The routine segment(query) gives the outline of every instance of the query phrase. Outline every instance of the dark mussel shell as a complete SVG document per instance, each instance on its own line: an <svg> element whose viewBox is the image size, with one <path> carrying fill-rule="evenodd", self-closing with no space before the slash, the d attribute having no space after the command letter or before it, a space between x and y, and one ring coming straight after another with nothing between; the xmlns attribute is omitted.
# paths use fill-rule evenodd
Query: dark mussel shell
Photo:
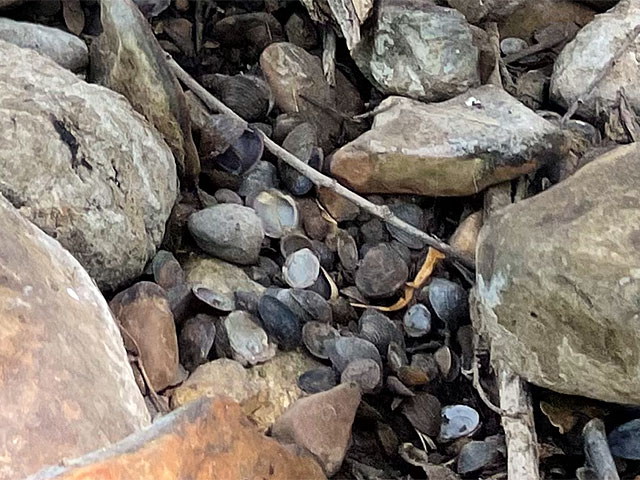
<svg viewBox="0 0 640 480"><path fill-rule="evenodd" d="M408 398L402 405L401 410L404 416L408 419L412 426L422 433L430 437L435 437L440 433L441 423L441 403L436 397L428 393L421 392L412 397Z"/></svg>
<svg viewBox="0 0 640 480"><path fill-rule="evenodd" d="M264 149L264 144L262 136L252 127L247 127L238 140L232 143L229 148L215 158L215 163L217 167L226 172L235 175L242 175L252 168L261 159Z"/></svg>
<svg viewBox="0 0 640 480"><path fill-rule="evenodd" d="M337 385L337 376L335 371L330 367L324 366L306 371L298 378L297 383L300 389L307 393L311 394L329 390L330 389Z"/></svg>
<svg viewBox="0 0 640 480"><path fill-rule="evenodd" d="M381 384L382 376L381 366L374 360L369 358L359 358L348 363L341 375L341 383L348 383L353 382L357 384L364 393L371 393Z"/></svg>
<svg viewBox="0 0 640 480"><path fill-rule="evenodd" d="M324 360L329 359L329 344L331 343L340 336L339 332L329 324L315 321L305 323L302 329L302 333L303 341L306 347L311 354L316 357Z"/></svg>
<svg viewBox="0 0 640 480"><path fill-rule="evenodd" d="M390 343L395 341L401 348L404 344L404 338L402 333L395 323L382 313L373 309L368 309L364 311L359 320L359 330L358 335L374 344L382 356L386 356Z"/></svg>
<svg viewBox="0 0 640 480"><path fill-rule="evenodd" d="M305 319L318 321L325 323L331 323L333 315L331 307L328 301L319 294L311 290L295 289L291 289L290 294L292 299L305 313Z"/></svg>
<svg viewBox="0 0 640 480"><path fill-rule="evenodd" d="M180 332L178 340L180 363L191 373L200 365L207 362L208 355L214 343L216 331L215 322L214 318L205 314L199 314L187 320L186 320Z"/></svg>
<svg viewBox="0 0 640 480"><path fill-rule="evenodd" d="M339 373L342 373L348 364L353 361L359 359L366 358L374 360L382 368L382 363L380 355L376 347L370 342L364 339L356 337L340 337L331 342L327 342L329 357L333 365Z"/></svg>
<svg viewBox="0 0 640 480"><path fill-rule="evenodd" d="M300 323L295 314L282 302L273 296L265 295L261 298L258 308L259 315L266 331L278 344L284 350L290 350L298 347L302 342L302 331Z"/></svg>
<svg viewBox="0 0 640 480"><path fill-rule="evenodd" d="M434 278L429 285L429 301L435 313L450 329L455 330L462 322L468 318L469 314L468 293L459 284L443 278Z"/></svg>
<svg viewBox="0 0 640 480"><path fill-rule="evenodd" d="M156 283L166 290L167 290L185 282L185 276L182 267L175 257L171 252L164 250L159 250L154 257L152 261L152 271L155 283Z"/></svg>
<svg viewBox="0 0 640 480"><path fill-rule="evenodd" d="M208 305L219 312L232 312L235 308L235 301L234 299L216 292L202 285L193 285L192 290L194 296L204 303Z"/></svg>

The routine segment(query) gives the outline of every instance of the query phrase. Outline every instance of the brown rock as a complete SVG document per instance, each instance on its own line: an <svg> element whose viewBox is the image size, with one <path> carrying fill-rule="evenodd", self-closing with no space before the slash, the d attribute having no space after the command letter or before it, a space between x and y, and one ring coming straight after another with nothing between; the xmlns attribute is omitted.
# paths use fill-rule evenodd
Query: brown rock
<svg viewBox="0 0 640 480"><path fill-rule="evenodd" d="M302 479L309 480L320 480L325 478L320 467L311 458L298 456L274 440L260 434L243 415L240 407L229 399L218 397L214 399L204 398L168 415L145 431L132 436L108 449L97 451L81 458L65 462L65 467L54 467L41 471L29 480L135 480L224 479L239 479L244 478L278 480Z"/></svg>
<svg viewBox="0 0 640 480"><path fill-rule="evenodd" d="M320 59L314 56L297 46L286 42L280 42L269 45L260 56L260 64L274 95L276 103L284 113L300 113L301 117L316 126L319 136L320 146L326 151L331 151L337 142L341 129L341 123L331 110L336 109L348 115L359 113L354 108L361 109L361 103L357 91L340 72L336 72L336 81L343 90L343 98L339 99L335 91L329 85L324 76Z"/></svg>
<svg viewBox="0 0 640 480"><path fill-rule="evenodd" d="M245 369L241 364L231 359L221 358L199 366L185 382L173 391L171 398L171 408L177 408L206 396L226 395L235 401L241 404L257 395L258 388L249 375L249 370Z"/></svg>
<svg viewBox="0 0 640 480"><path fill-rule="evenodd" d="M353 203L329 189L322 187L318 187L317 192L318 198L329 214L338 222L355 220L360 212L359 207Z"/></svg>
<svg viewBox="0 0 640 480"><path fill-rule="evenodd" d="M152 387L156 391L162 390L175 382L178 376L178 352L176 332L173 317L165 291L157 285L151 282L140 282L114 296L109 305L124 330L123 336L128 350L140 356Z"/></svg>
<svg viewBox="0 0 640 480"><path fill-rule="evenodd" d="M148 425L149 416L127 361L120 334L106 302L90 277L75 259L55 241L22 217L4 198L0 195L0 328L3 332L0 338L0 393L3 454L0 479L19 479L65 457L81 455L91 450L107 446Z"/></svg>
<svg viewBox="0 0 640 480"><path fill-rule="evenodd" d="M350 438L352 426L361 397L360 389L353 383L340 385L328 391L319 393L300 399L288 410L278 420L272 427L272 435L283 443L294 443L310 452L319 462L328 476L335 474L340 467L346 453Z"/></svg>
<svg viewBox="0 0 640 480"><path fill-rule="evenodd" d="M183 92L177 80L165 60L165 53L157 42L149 24L134 3L130 0L109 0L101 5L101 21L104 32L91 44L91 76L94 81L124 95L131 103L133 107L161 132L174 155L181 179L189 186L195 183L200 171L199 157L192 137L188 110Z"/></svg>
<svg viewBox="0 0 640 480"><path fill-rule="evenodd" d="M476 246L478 236L483 223L483 215L482 210L471 214L464 219L459 225L449 240L449 244L460 252L471 258L475 258Z"/></svg>

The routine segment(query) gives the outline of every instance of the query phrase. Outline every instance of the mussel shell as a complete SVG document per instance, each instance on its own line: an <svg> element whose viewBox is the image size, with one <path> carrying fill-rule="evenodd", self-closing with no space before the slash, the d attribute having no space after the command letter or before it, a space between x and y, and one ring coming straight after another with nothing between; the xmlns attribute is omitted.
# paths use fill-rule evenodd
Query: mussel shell
<svg viewBox="0 0 640 480"><path fill-rule="evenodd" d="M498 446L496 442L472 441L463 446L459 454L457 461L457 473L464 475L483 470L485 468L494 466L501 460L502 456L499 451Z"/></svg>
<svg viewBox="0 0 640 480"><path fill-rule="evenodd" d="M608 441L612 454L617 457L632 460L640 460L640 419L635 419L618 426L608 435Z"/></svg>
<svg viewBox="0 0 640 480"><path fill-rule="evenodd" d="M301 233L297 232L291 232L284 235L280 240L280 251L282 256L286 258L293 253L304 248L307 248L313 250L313 245L311 240L307 237Z"/></svg>
<svg viewBox="0 0 640 480"><path fill-rule="evenodd" d="M282 113L275 118L274 125L273 138L276 143L280 144L284 141L291 131L299 125L305 122L304 117L299 113Z"/></svg>
<svg viewBox="0 0 640 480"><path fill-rule="evenodd" d="M235 301L237 309L246 311L256 315L258 314L258 307L261 296L257 292L241 290L234 293Z"/></svg>
<svg viewBox="0 0 640 480"><path fill-rule="evenodd" d="M429 300L432 307L437 316L452 330L456 329L461 322L468 318L469 314L468 294L461 286L456 283L446 279L440 278L434 278L429 285Z"/></svg>
<svg viewBox="0 0 640 480"><path fill-rule="evenodd" d="M303 325L302 330L302 335L303 341L308 351L314 356L320 359L329 359L329 344L340 336L339 332L329 324L315 321L310 321Z"/></svg>
<svg viewBox="0 0 640 480"><path fill-rule="evenodd" d="M366 358L374 360L382 368L382 363L380 355L376 347L370 342L364 339L356 337L340 337L326 344L330 360L337 371L341 374L348 364L354 360Z"/></svg>
<svg viewBox="0 0 640 480"><path fill-rule="evenodd" d="M185 276L180 264L171 252L164 250L159 250L153 258L151 267L155 283L156 283L166 290L167 290L185 282Z"/></svg>
<svg viewBox="0 0 640 480"><path fill-rule="evenodd" d="M312 240L312 249L317 256L320 262L320 264L325 270L330 271L334 270L335 256L334 252L330 250L328 246L323 242L316 240Z"/></svg>
<svg viewBox="0 0 640 480"><path fill-rule="evenodd" d="M303 391L309 394L319 393L320 392L329 390L337 385L337 376L335 371L330 367L324 366L309 370L300 375L297 381L298 387Z"/></svg>
<svg viewBox="0 0 640 480"><path fill-rule="evenodd" d="M302 342L302 331L300 323L295 314L283 303L274 297L265 294L261 299L258 308L259 315L266 331L278 344L284 350L290 350L298 347Z"/></svg>
<svg viewBox="0 0 640 480"><path fill-rule="evenodd" d="M348 363L341 375L341 383L348 383L353 382L357 384L364 393L371 393L381 384L382 376L381 367L376 361L369 358L359 358Z"/></svg>
<svg viewBox="0 0 640 480"><path fill-rule="evenodd" d="M193 285L192 290L194 296L204 303L220 312L231 312L236 308L234 299L221 294L201 285Z"/></svg>
<svg viewBox="0 0 640 480"><path fill-rule="evenodd" d="M309 164L318 142L316 128L309 123L305 122L295 127L287 136L282 145L284 149L288 151L294 155L305 164ZM295 169L283 161L279 159L278 167L282 181L288 191L297 196L302 196L309 192L314 185L310 180Z"/></svg>
<svg viewBox="0 0 640 480"><path fill-rule="evenodd" d="M387 362L392 372L398 373L402 367L408 366L408 360L404 346L404 342L400 343L393 341L391 341L388 346L386 354Z"/></svg>
<svg viewBox="0 0 640 480"><path fill-rule="evenodd" d="M292 299L305 313L307 319L331 324L333 315L331 307L328 301L323 298L320 294L309 290L297 289L292 289L290 293Z"/></svg>
<svg viewBox="0 0 640 480"><path fill-rule="evenodd" d="M210 351L213 346L216 334L215 319L205 314L199 314L187 320L186 320L180 332L178 342L180 362L189 372L193 372L198 366L206 362Z"/></svg>
<svg viewBox="0 0 640 480"><path fill-rule="evenodd" d="M298 211L295 201L289 196L275 189L269 189L259 193L255 198L253 202L253 208L262 221L265 233L268 237L275 238L280 238L286 233L298 227L299 219Z"/></svg>
<svg viewBox="0 0 640 480"><path fill-rule="evenodd" d="M229 203L241 205L245 205L242 199L236 192L227 188L220 188L214 193L214 197L217 203Z"/></svg>
<svg viewBox="0 0 640 480"><path fill-rule="evenodd" d="M356 286L351 285L341 289L340 293L349 299L357 303L361 303L365 304L368 302Z"/></svg>
<svg viewBox="0 0 640 480"><path fill-rule="evenodd" d="M422 231L426 231L428 225L425 213L422 208L415 204L411 203L400 203L389 206L390 210L400 219ZM393 226L386 224L388 231L392 237L406 246L413 249L419 249L424 248L425 244L423 240Z"/></svg>
<svg viewBox="0 0 640 480"><path fill-rule="evenodd" d="M386 388L393 394L405 397L411 397L415 396L415 393L402 383L397 377L391 375L386 378Z"/></svg>
<svg viewBox="0 0 640 480"><path fill-rule="evenodd" d="M442 420L440 432L438 437L439 441L446 442L471 435L479 429L480 425L480 416L476 410L466 405L451 405L443 408L441 412L441 418Z"/></svg>
<svg viewBox="0 0 640 480"><path fill-rule="evenodd" d="M263 191L277 188L278 182L277 169L273 164L267 161L259 161L251 170L244 175L237 191L240 196L245 197L245 205L253 207L253 203L256 196Z"/></svg>
<svg viewBox="0 0 640 480"><path fill-rule="evenodd" d="M427 335L431 329L431 314L427 308L427 307L422 304L418 303L407 309L403 318L403 323L404 329L408 336L416 338Z"/></svg>
<svg viewBox="0 0 640 480"><path fill-rule="evenodd" d="M401 408L402 414L408 419L412 426L422 433L430 437L434 437L438 435L441 429L441 403L436 397L428 393L421 392L412 397L408 398L403 404Z"/></svg>
<svg viewBox="0 0 640 480"><path fill-rule="evenodd" d="M357 314L355 310L351 305L347 299L343 297L337 297L339 298L330 299L329 303L331 307L334 321L335 323L344 324L348 324L353 321L354 322L358 319Z"/></svg>
<svg viewBox="0 0 640 480"><path fill-rule="evenodd" d="M264 142L262 137L254 128L249 126L244 131L240 137L235 141L222 153L215 157L215 165L220 169L228 173L235 175L242 175L254 167L261 158L264 150Z"/></svg>
<svg viewBox="0 0 640 480"><path fill-rule="evenodd" d="M268 115L274 103L273 95L269 86L262 78L252 75L239 75L231 76L220 74L214 74L210 75L205 75L200 79L205 87L210 90L225 104L245 120L251 122L260 120Z"/></svg>
<svg viewBox="0 0 640 480"><path fill-rule="evenodd" d="M269 342L267 334L258 324L259 320L249 313L244 311L234 311L221 321L221 328L217 328L216 343L218 349L218 339L221 338L222 351L226 351L225 345L228 349L232 358L245 366L259 363L267 361L275 356L275 347Z"/></svg>
<svg viewBox="0 0 640 480"><path fill-rule="evenodd" d="M436 379L440 376L440 371L437 363L433 355L429 354L421 353L417 353L412 356L411 360L410 367L420 370L425 373L427 377L429 382L430 382Z"/></svg>
<svg viewBox="0 0 640 480"><path fill-rule="evenodd" d="M351 272L355 271L358 265L359 255L356 243L353 237L344 230L338 230L337 235L337 253L341 263L345 270Z"/></svg>
<svg viewBox="0 0 640 480"><path fill-rule="evenodd" d="M320 264L318 259L314 253L308 248L304 248L296 251L288 256L282 269L283 277L287 284L294 288L307 288L312 286L318 278L320 271Z"/></svg>
<svg viewBox="0 0 640 480"><path fill-rule="evenodd" d="M393 321L391 321L385 314L373 309L368 309L364 311L359 320L359 330L358 335L374 344L382 356L386 356L390 343L394 342L401 347L404 345L404 338L402 333Z"/></svg>

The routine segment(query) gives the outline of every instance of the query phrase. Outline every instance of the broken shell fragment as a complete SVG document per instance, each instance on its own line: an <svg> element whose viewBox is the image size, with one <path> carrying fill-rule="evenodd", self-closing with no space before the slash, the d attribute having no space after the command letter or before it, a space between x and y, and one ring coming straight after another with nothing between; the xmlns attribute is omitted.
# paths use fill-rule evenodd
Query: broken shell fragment
<svg viewBox="0 0 640 480"><path fill-rule="evenodd" d="M418 303L409 308L406 312L403 318L403 323L404 329L408 336L415 338L427 335L431 329L431 314L425 305Z"/></svg>
<svg viewBox="0 0 640 480"><path fill-rule="evenodd" d="M406 399L401 408L402 414L408 419L412 426L422 433L430 437L436 437L441 430L441 405L439 400L434 396L428 393L417 393L414 397Z"/></svg>
<svg viewBox="0 0 640 480"><path fill-rule="evenodd" d="M350 362L345 368L341 375L341 383L348 383L353 382L357 384L364 393L372 393L381 383L382 378L380 365L374 360L367 358L361 358Z"/></svg>
<svg viewBox="0 0 640 480"><path fill-rule="evenodd" d="M307 288L312 286L318 278L320 271L320 264L316 255L309 248L305 248L296 251L288 256L282 269L283 277L287 284L294 288Z"/></svg>
<svg viewBox="0 0 640 480"><path fill-rule="evenodd" d="M269 341L266 332L258 325L258 319L249 313L244 311L234 311L221 321L222 328L217 328L216 344L216 348L221 350L225 353L229 352L229 356L240 363L244 366L253 365L267 361L275 356L276 349Z"/></svg>
<svg viewBox="0 0 640 480"><path fill-rule="evenodd" d="M273 95L269 86L262 78L254 75L245 75L241 74L232 76L220 74L213 74L209 75L204 75L201 79L202 84L226 105L230 108L246 121L251 122L259 121L267 116L273 107L274 101Z"/></svg>
<svg viewBox="0 0 640 480"><path fill-rule="evenodd" d="M342 373L348 364L354 360L367 358L374 360L382 368L382 363L380 355L376 347L370 342L364 339L356 337L339 337L332 341L327 342L326 346L331 362L338 372Z"/></svg>
<svg viewBox="0 0 640 480"><path fill-rule="evenodd" d="M298 378L297 383L300 389L307 393L311 394L329 390L337 385L337 376L333 368L324 366L309 370L305 372Z"/></svg>
<svg viewBox="0 0 640 480"><path fill-rule="evenodd" d="M311 321L304 324L302 330L302 337L304 344L309 352L316 357L324 360L329 359L328 344L332 342L340 336L339 332L335 328L328 324L315 321Z"/></svg>
<svg viewBox="0 0 640 480"><path fill-rule="evenodd" d="M440 432L438 437L439 441L446 442L471 435L480 427L480 418L478 412L474 409L465 405L451 405L443 408L441 412L441 416L442 422Z"/></svg>
<svg viewBox="0 0 640 480"><path fill-rule="evenodd" d="M298 227L299 218L297 207L294 200L289 196L275 189L269 189L259 193L253 201L253 208L262 221L265 233L268 237L275 238L281 238L286 233Z"/></svg>
<svg viewBox="0 0 640 480"><path fill-rule="evenodd" d="M276 298L265 294L261 299L258 306L258 311L265 330L277 343L283 350L290 350L299 346L302 341L302 333L300 323L298 319L292 311L283 303Z"/></svg>
<svg viewBox="0 0 640 480"><path fill-rule="evenodd" d="M216 292L202 285L194 285L192 288L192 292L196 298L220 312L231 312L236 308L234 299Z"/></svg>
<svg viewBox="0 0 640 480"><path fill-rule="evenodd" d="M459 326L460 322L468 318L469 313L468 294L459 284L443 278L434 278L429 286L429 301L436 314L450 329L454 330Z"/></svg>

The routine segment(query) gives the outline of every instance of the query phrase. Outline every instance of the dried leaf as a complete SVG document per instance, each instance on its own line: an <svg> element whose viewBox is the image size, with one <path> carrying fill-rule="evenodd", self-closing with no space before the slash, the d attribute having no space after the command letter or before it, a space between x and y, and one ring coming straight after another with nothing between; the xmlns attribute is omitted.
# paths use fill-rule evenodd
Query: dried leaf
<svg viewBox="0 0 640 480"><path fill-rule="evenodd" d="M68 30L76 35L80 35L84 28L85 24L85 15L80 0L66 0L62 2L64 20Z"/></svg>
<svg viewBox="0 0 640 480"><path fill-rule="evenodd" d="M333 279L325 269L321 266L320 268L322 272L330 287L330 301L335 301L339 296L339 291L337 286Z"/></svg>

